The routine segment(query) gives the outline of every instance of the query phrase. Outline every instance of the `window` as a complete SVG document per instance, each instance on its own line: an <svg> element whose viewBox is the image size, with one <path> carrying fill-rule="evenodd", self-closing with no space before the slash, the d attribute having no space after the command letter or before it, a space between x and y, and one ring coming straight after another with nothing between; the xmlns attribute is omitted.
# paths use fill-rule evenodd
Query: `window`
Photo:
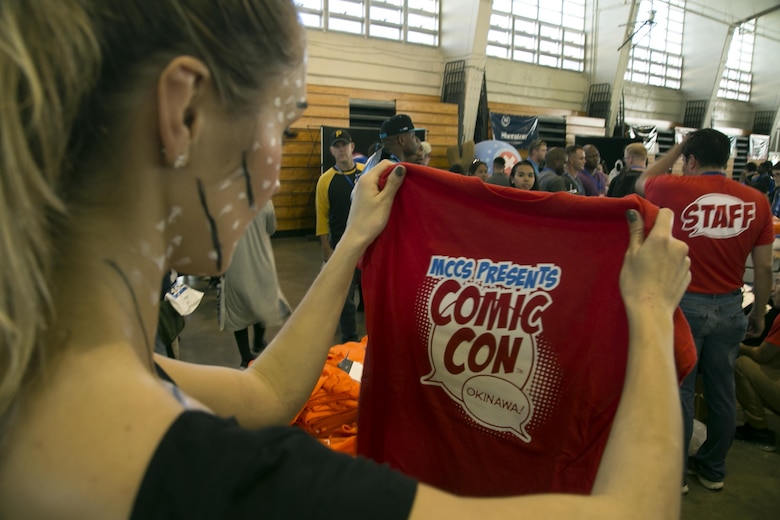
<svg viewBox="0 0 780 520"><path fill-rule="evenodd" d="M752 84L752 60L755 37L755 19L740 26L736 29L730 46L727 60L719 87L717 96L728 99L749 102Z"/></svg>
<svg viewBox="0 0 780 520"><path fill-rule="evenodd" d="M584 22L585 18L585 0L493 0L486 53L490 56L580 72L584 70L585 42Z"/></svg>
<svg viewBox="0 0 780 520"><path fill-rule="evenodd" d="M438 47L439 33L439 0L295 0L302 23L308 27L355 34Z"/></svg>
<svg viewBox="0 0 780 520"><path fill-rule="evenodd" d="M642 0L640 4L631 44L630 55L625 80L643 84L677 89L681 89L682 69L682 47L685 0L672 0L664 1Z"/></svg>

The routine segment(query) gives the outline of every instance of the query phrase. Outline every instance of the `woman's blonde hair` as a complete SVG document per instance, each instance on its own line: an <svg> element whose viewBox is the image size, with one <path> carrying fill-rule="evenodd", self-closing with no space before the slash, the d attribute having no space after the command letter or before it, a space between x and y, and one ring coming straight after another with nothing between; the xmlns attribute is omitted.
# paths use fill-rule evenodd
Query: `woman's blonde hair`
<svg viewBox="0 0 780 520"><path fill-rule="evenodd" d="M106 146L119 122L113 106L149 71L158 73L173 56L185 54L199 58L208 66L225 109L236 111L255 102L264 78L298 65L304 60L305 43L294 5L288 0L3 0L0 4L0 208L0 417L6 418L23 385L46 363L42 336L52 318L50 280L57 237L66 226L72 197L85 182L84 163Z"/></svg>

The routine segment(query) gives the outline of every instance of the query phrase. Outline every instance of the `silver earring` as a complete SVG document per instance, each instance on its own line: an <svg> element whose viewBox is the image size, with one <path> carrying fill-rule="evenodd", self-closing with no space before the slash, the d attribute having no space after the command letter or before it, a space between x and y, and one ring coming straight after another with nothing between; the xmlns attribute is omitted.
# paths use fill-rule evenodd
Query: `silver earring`
<svg viewBox="0 0 780 520"><path fill-rule="evenodd" d="M186 164L187 163L187 159L185 155L184 154L181 154L177 155L174 161L173 166L174 169L179 169L183 168Z"/></svg>

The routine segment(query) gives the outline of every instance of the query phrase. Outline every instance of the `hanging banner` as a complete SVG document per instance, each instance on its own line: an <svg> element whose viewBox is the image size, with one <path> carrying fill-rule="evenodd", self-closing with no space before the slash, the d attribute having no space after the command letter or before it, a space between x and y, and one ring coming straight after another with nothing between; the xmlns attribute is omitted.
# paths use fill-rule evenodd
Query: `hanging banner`
<svg viewBox="0 0 780 520"><path fill-rule="evenodd" d="M697 130L696 128L682 127L675 127L675 144L681 144L684 138L687 134Z"/></svg>
<svg viewBox="0 0 780 520"><path fill-rule="evenodd" d="M491 127L494 139L506 142L518 149L527 149L531 142L538 139L538 117L522 116L490 112Z"/></svg>
<svg viewBox="0 0 780 520"><path fill-rule="evenodd" d="M658 140L658 131L656 126L648 125L629 125L629 137L632 139L641 139L648 153L652 154L656 154L659 152L657 138Z"/></svg>
<svg viewBox="0 0 780 520"><path fill-rule="evenodd" d="M766 135L752 134L749 137L749 144L748 161L752 161L759 162L767 160L769 151L769 146L770 136Z"/></svg>

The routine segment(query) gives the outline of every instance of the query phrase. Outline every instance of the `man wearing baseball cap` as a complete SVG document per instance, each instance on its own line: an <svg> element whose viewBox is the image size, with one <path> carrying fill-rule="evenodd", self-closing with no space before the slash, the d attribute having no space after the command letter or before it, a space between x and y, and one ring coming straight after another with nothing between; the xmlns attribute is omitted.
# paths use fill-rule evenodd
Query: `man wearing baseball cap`
<svg viewBox="0 0 780 520"><path fill-rule="evenodd" d="M396 162L415 162L417 155L420 142L414 131L414 126L410 117L405 114L398 114L382 122L379 137L382 143L382 148L373 154L366 163L366 171L377 165L380 161L386 159Z"/></svg>
<svg viewBox="0 0 780 520"><path fill-rule="evenodd" d="M318 180L316 190L316 233L320 238L324 262L328 261L345 230L350 208L352 191L358 175L364 169L353 161L354 142L346 129L337 129L330 134L330 152L337 163L322 174ZM356 325L356 309L354 299L354 293L359 273L356 269L340 318L340 328L343 342L358 340Z"/></svg>

